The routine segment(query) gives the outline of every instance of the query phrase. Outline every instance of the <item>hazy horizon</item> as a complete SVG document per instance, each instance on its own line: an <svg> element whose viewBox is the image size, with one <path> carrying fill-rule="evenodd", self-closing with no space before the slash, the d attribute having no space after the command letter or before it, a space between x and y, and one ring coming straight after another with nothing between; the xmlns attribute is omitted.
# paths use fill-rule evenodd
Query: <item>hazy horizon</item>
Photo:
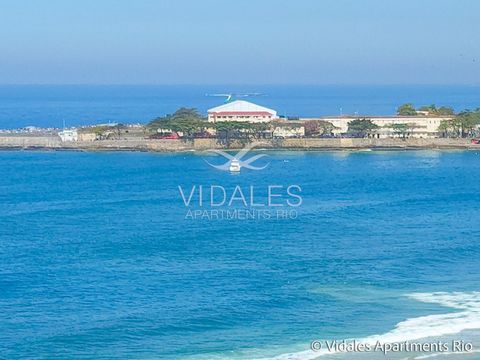
<svg viewBox="0 0 480 360"><path fill-rule="evenodd" d="M266 86L279 87L286 86L323 87L443 87L480 87L480 83L81 83L0 83L0 86L85 86L124 86L139 87L143 86L176 87L212 87L223 86L227 87L250 86L257 86L261 87Z"/></svg>
<svg viewBox="0 0 480 360"><path fill-rule="evenodd" d="M48 2L3 0L0 16L0 38L0 84L131 85L246 85L250 84L279 85L476 85L480 84L480 48L476 45L477 15L480 11L480 3L472 0L458 2L453 0L395 1L366 0L361 2L324 0L233 2L210 0L199 2L191 0L163 1L141 0L134 2L123 0L84 1L80 2L55 0Z"/></svg>

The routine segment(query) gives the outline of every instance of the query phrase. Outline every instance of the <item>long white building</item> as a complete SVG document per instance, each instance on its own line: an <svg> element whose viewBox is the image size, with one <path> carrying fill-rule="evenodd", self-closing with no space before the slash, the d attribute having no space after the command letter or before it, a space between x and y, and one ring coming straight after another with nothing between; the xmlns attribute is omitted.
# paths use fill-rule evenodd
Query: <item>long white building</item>
<svg viewBox="0 0 480 360"><path fill-rule="evenodd" d="M253 103L241 100L237 100L208 110L208 121L212 122L227 121L259 122L269 122L278 118L276 111Z"/></svg>
<svg viewBox="0 0 480 360"><path fill-rule="evenodd" d="M406 124L410 126L406 135L407 137L416 138L427 138L438 137L439 133L438 128L442 121L452 119L452 116L422 116L419 115L415 116L350 116L330 117L308 118L301 118L302 121L320 120L332 123L337 128L332 132L335 134L340 134L348 132L348 123L353 120L358 119L369 119L379 127L378 129L374 130L371 137L382 138L396 137L401 135L395 133L391 126L395 124Z"/></svg>

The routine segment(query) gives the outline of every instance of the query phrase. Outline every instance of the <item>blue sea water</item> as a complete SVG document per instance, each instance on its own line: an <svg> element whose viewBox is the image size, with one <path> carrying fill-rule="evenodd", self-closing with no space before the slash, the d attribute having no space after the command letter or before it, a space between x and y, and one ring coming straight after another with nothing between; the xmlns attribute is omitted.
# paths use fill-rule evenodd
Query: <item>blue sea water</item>
<svg viewBox="0 0 480 360"><path fill-rule="evenodd" d="M455 110L474 109L480 106L480 86L451 86L408 85L361 86L333 85L329 86L299 85L269 86L265 85L179 86L127 86L51 85L0 85L0 127L9 129L29 126L52 127L63 127L63 120L69 126L114 122L121 123L145 123L156 117L171 113L183 106L196 108L204 115L209 108L222 104L224 98L204 96L208 94L219 93L261 93L262 96L243 98L276 109L279 114L289 116L311 116L348 114L373 115L393 115L400 104L411 102L418 106L434 104L454 107Z"/></svg>
<svg viewBox="0 0 480 360"><path fill-rule="evenodd" d="M141 153L27 152L0 152L0 353L4 358L75 359L252 359L256 358L311 359L321 355L308 349L314 339L369 339L374 335L398 341L438 337L478 339L480 328L480 238L479 193L480 152L476 151L429 151L355 152L268 152L268 167L262 171L242 171L238 176L219 171L206 164L204 153L161 154ZM294 184L301 187L302 204L295 208L298 216L266 219L233 219L185 218L188 210L177 188L189 189L193 186L223 186L230 195L237 185L247 193L252 185L257 192L256 202L265 202L268 185L288 186ZM209 158L209 162L221 162L221 158Z"/></svg>

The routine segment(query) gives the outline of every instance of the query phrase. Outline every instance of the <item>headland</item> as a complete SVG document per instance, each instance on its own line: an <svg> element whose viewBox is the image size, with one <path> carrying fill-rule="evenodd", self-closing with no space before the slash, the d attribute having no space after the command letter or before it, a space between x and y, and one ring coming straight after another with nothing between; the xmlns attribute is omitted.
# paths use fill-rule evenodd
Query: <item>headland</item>
<svg viewBox="0 0 480 360"><path fill-rule="evenodd" d="M180 108L175 113L156 118L146 124L127 124L113 123L58 129L47 129L32 127L14 130L0 130L0 149L41 149L97 151L148 151L165 152L198 151L212 149L237 149L253 143L257 148L299 150L331 150L378 149L480 149L480 109L472 111L467 110L457 113L451 108L432 105L416 109L410 104L400 105L395 116L365 116L353 115L327 116L315 118L288 118L277 115L277 111L247 101L235 100L210 109L205 117L192 108Z"/></svg>

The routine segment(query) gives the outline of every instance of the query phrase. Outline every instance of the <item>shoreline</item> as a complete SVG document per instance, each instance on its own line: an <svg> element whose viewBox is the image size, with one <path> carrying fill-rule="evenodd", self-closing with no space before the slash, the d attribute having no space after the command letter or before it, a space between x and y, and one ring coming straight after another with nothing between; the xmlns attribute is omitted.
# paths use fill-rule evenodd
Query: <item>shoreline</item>
<svg viewBox="0 0 480 360"><path fill-rule="evenodd" d="M357 152L361 153L374 152L387 152L406 151L410 152L419 151L480 151L480 146L478 147L395 147L356 148L335 147L313 148L266 148L252 149L252 152L339 152ZM70 152L93 153L113 153L117 152L136 153L178 154L199 153L210 151L207 149L165 150L160 151L154 150L130 148L84 148L62 147L57 148L47 147L0 147L0 152ZM227 152L234 152L240 150L239 148L222 148Z"/></svg>
<svg viewBox="0 0 480 360"><path fill-rule="evenodd" d="M172 140L154 140L150 139L122 140L76 141L62 142L58 137L20 136L0 136L0 150L43 150L66 151L112 152L116 151L143 152L179 153L217 149L235 151L245 147L245 143L233 142L228 147L219 143L214 139ZM285 139L254 140L250 145L254 144L253 149L265 151L364 151L421 150L480 150L480 144L472 144L469 139L444 138L418 139L409 138L405 139L394 138L384 139L354 138L289 138Z"/></svg>

